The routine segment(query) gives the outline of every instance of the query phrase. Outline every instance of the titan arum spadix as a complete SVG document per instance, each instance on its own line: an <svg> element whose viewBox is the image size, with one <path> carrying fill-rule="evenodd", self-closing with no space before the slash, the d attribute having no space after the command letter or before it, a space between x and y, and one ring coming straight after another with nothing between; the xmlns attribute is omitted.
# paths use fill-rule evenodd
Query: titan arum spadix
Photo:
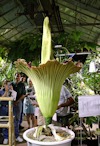
<svg viewBox="0 0 100 146"><path fill-rule="evenodd" d="M70 74L78 72L81 68L81 66L79 63L75 64L70 60L66 63L62 64L60 63L56 60L52 58L52 54L51 35L51 31L49 23L49 18L47 17L45 17L43 25L43 29L42 44L41 59L41 63L38 67L34 66L29 67L29 66L25 60L23 59L18 59L15 63L16 67L22 72L26 74L31 80L33 83L35 90L38 104L41 111L45 119L46 123L46 125L50 124L51 122L52 117L57 109L58 103L59 101L61 88L64 81Z"/></svg>

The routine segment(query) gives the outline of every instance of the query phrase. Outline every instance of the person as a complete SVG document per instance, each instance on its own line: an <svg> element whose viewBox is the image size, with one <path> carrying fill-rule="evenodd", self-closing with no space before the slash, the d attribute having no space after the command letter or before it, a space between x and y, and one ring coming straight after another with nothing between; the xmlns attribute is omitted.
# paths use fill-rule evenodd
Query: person
<svg viewBox="0 0 100 146"><path fill-rule="evenodd" d="M34 97L35 99L32 103L33 106L35 106L35 113L34 113L36 120L36 127L37 125L40 126L45 124L45 120L39 107L38 103L36 99L36 94L34 94Z"/></svg>
<svg viewBox="0 0 100 146"><path fill-rule="evenodd" d="M65 85L62 85L61 91L60 94L60 99L58 105L57 112L56 110L57 118L57 122L61 124L61 126L65 127L68 126L68 119L73 115L71 114L70 113L70 107L74 102L74 100L71 94L68 89L67 89Z"/></svg>
<svg viewBox="0 0 100 146"><path fill-rule="evenodd" d="M19 128L20 120L22 109L22 105L23 103L22 102L25 97L26 94L25 87L24 83L21 82L21 75L18 71L15 75L15 80L16 81L12 82L13 89L17 92L16 101L14 101L14 112L15 118L14 119L16 127L15 126L16 137L16 141L21 142L24 140L19 136Z"/></svg>
<svg viewBox="0 0 100 146"><path fill-rule="evenodd" d="M21 74L21 80L25 85L26 87L27 85L27 78L28 78L25 74Z"/></svg>
<svg viewBox="0 0 100 146"><path fill-rule="evenodd" d="M24 112L23 114L23 99L22 102L22 110L20 120L19 126L19 130L21 130L25 128L22 126L23 116ZM27 86L27 76L23 73L21 73L21 81L25 84L23 85Z"/></svg>
<svg viewBox="0 0 100 146"><path fill-rule="evenodd" d="M6 80L4 80L0 89L0 97L2 97L3 94L4 94L5 91L5 87L4 86L8 81ZM2 101L0 101L0 116L2 116L2 106L3 106ZM3 131L2 128L0 128L0 132L2 134L2 131ZM5 102L5 104L7 104L7 102ZM4 103L4 102L3 102ZM1 135L0 136L1 136Z"/></svg>
<svg viewBox="0 0 100 146"><path fill-rule="evenodd" d="M35 106L32 105L32 101L36 100L35 99L34 97L35 91L31 80L29 78L27 79L28 85L26 88L26 97L24 98L23 107L23 112L26 116L27 121L28 125L28 129L29 129L31 125L30 126L32 120L32 127L35 127L36 125L36 119L34 114L35 110Z"/></svg>
<svg viewBox="0 0 100 146"><path fill-rule="evenodd" d="M5 80L3 83L3 87L1 91L0 92L0 97L11 97L15 102L16 98L17 92L13 90L13 88L9 81ZM8 116L8 101L1 101L1 114L2 112L1 116ZM3 128L2 131L4 139L3 144L7 144L8 142L8 129L7 128ZM15 134L16 136L16 131ZM14 126L15 128L15 125Z"/></svg>

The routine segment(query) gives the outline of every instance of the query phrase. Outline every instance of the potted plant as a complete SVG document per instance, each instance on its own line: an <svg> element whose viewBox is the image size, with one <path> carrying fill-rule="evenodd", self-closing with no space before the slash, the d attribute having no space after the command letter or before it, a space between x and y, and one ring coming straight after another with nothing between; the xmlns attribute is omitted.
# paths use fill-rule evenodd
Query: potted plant
<svg viewBox="0 0 100 146"><path fill-rule="evenodd" d="M94 129L94 130L92 129L93 123L97 123L97 117L91 116L93 117L86 117L81 119L81 126L80 126L79 122L80 124L79 120L80 121L79 117L78 112L75 112L73 116L73 118L72 116L69 120L70 124L71 125L73 126L72 130L74 131L75 135L75 139L73 141L74 145L76 142L77 144L80 143L81 139L83 144L84 143L88 145L88 146L92 146L93 144L93 146L98 144L98 135L100 135L100 133L99 129Z"/></svg>
<svg viewBox="0 0 100 146"><path fill-rule="evenodd" d="M93 125L93 123L97 123L97 117L92 116L90 117L86 117L85 119L85 123L82 123L84 131L85 131L87 136L87 140L86 141L88 146L91 146L98 145L98 141L96 131L95 133L96 129L94 130L91 129Z"/></svg>
<svg viewBox="0 0 100 146"><path fill-rule="evenodd" d="M38 67L34 66L32 66L30 67L24 59L18 59L15 63L16 67L22 72L23 72L30 78L33 83L35 90L38 104L43 116L44 116L45 120L45 129L48 129L48 125L51 124L53 115L57 109L58 104L60 95L61 88L64 81L70 74L78 72L81 68L81 63L79 62L75 64L71 61L73 60L68 60L68 62L60 64L58 61L53 58L52 48L51 41L51 31L48 17L47 16L44 20L43 29L42 45L41 58L41 63ZM29 145L29 143L36 145L62 145L62 142L64 146L66 142L68 142L68 146L70 146L71 141L74 137L74 132L72 135L72 139L65 140L58 142L52 142L46 143L35 140L30 140L26 138L27 136L27 132L26 130L24 137L25 138L27 139ZM52 131L57 134L55 131L59 128L57 127L51 127ZM36 128L37 134L40 133L42 127L40 128ZM70 133L72 133L72 131L68 130L65 127L64 129ZM34 131L36 129L30 129Z"/></svg>
<svg viewBox="0 0 100 146"><path fill-rule="evenodd" d="M81 143L82 140L82 144L86 144L87 136L87 129L84 129L83 124L83 122L81 127L80 125L80 121L78 111L77 109L76 113L75 111L73 115L69 120L69 124L71 129L74 131L75 135L75 139L73 139L72 144L72 146L76 144L77 145Z"/></svg>

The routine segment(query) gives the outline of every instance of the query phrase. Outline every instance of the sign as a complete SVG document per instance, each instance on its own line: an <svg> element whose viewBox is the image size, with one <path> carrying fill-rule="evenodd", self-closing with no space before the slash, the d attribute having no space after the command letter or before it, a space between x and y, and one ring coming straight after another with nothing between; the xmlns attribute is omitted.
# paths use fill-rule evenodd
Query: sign
<svg viewBox="0 0 100 146"><path fill-rule="evenodd" d="M78 105L79 113L79 117L86 117L95 116L99 116L100 114L100 95L96 95L90 96L92 95L88 95L84 96L79 96L78 99Z"/></svg>

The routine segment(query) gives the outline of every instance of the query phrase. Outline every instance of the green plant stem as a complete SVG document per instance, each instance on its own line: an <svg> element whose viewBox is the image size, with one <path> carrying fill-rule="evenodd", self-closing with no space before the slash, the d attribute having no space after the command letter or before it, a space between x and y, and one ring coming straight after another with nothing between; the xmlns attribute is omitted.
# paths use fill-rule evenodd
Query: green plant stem
<svg viewBox="0 0 100 146"><path fill-rule="evenodd" d="M87 136L89 136L88 132L83 122L82 121L82 126L84 131Z"/></svg>
<svg viewBox="0 0 100 146"><path fill-rule="evenodd" d="M46 126L52 123L52 117L47 117L46 116L45 121Z"/></svg>

